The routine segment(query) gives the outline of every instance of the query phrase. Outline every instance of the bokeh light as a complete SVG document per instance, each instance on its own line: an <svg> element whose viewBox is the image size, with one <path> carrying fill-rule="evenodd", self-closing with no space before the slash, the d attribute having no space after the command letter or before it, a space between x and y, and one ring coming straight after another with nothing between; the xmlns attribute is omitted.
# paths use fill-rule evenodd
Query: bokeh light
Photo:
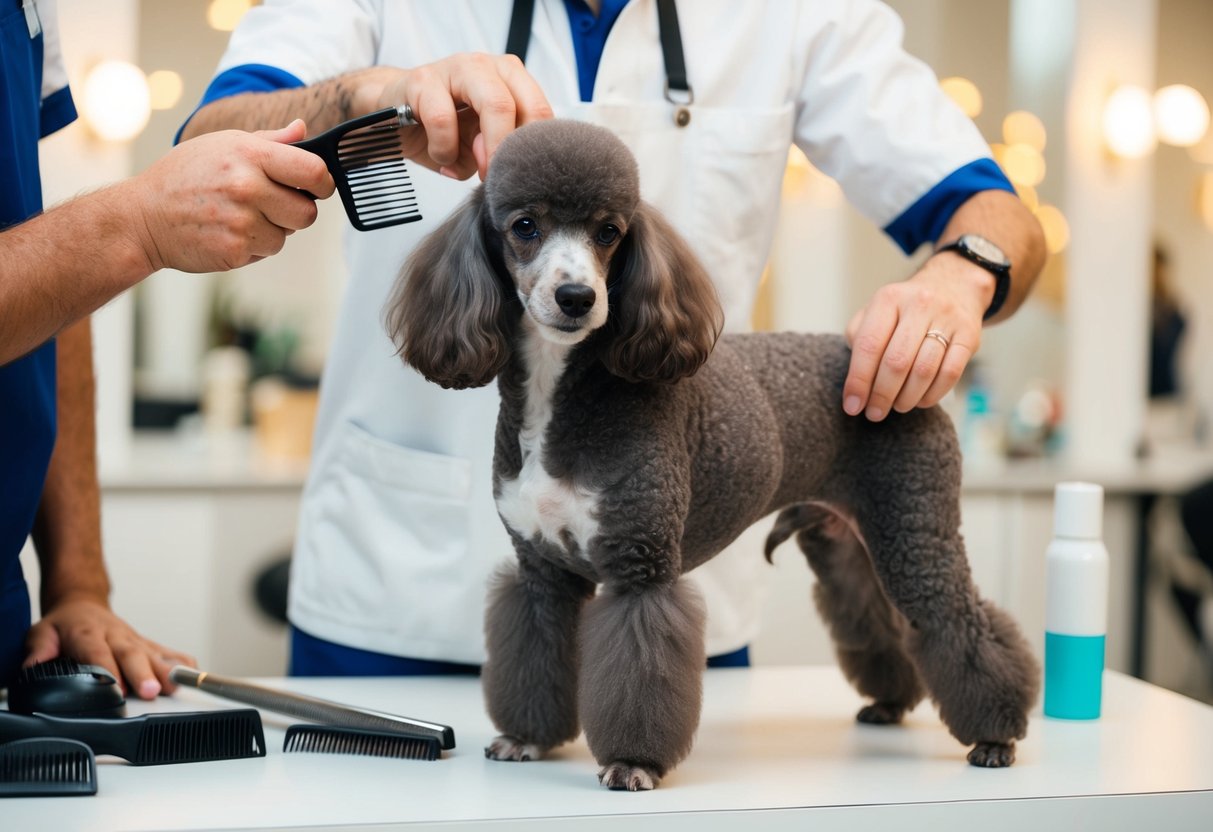
<svg viewBox="0 0 1213 832"><path fill-rule="evenodd" d="M942 79L939 84L943 90L961 109L969 118L974 118L981 113L983 105L982 96L978 88L970 79L955 76Z"/></svg>
<svg viewBox="0 0 1213 832"><path fill-rule="evenodd" d="M147 75L147 82L150 94L150 107L155 110L167 110L175 106L180 100L183 90L183 82L181 76L176 72L169 70L157 70Z"/></svg>

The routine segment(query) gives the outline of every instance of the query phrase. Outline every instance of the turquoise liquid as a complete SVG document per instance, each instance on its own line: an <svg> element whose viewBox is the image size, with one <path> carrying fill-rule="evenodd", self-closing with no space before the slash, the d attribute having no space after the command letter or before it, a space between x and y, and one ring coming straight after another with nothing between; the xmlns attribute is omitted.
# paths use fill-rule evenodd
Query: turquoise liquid
<svg viewBox="0 0 1213 832"><path fill-rule="evenodd" d="M1077 720L1098 719L1101 713L1102 679L1105 651L1105 636L1074 636L1045 632L1045 658L1044 713L1048 717Z"/></svg>

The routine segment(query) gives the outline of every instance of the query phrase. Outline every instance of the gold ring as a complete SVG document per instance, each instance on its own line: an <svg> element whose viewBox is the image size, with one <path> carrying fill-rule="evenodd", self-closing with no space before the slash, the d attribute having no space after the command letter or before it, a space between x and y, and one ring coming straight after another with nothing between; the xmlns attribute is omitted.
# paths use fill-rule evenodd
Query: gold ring
<svg viewBox="0 0 1213 832"><path fill-rule="evenodd" d="M926 332L924 339L928 338L932 338L940 342L943 346L945 350L950 346L950 342L947 336L941 331L937 329L931 329Z"/></svg>

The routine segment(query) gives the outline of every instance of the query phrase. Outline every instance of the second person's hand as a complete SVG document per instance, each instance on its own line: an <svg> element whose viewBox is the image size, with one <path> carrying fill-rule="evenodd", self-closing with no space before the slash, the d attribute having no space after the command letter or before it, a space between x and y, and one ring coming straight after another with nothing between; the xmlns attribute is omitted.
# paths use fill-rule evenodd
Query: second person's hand
<svg viewBox="0 0 1213 832"><path fill-rule="evenodd" d="M184 141L140 175L116 187L116 196L123 202L122 209L136 213L133 225L152 272L165 267L196 273L232 270L280 252L288 235L311 225L318 215L314 197L326 198L334 192L334 184L323 161L312 153L289 145L305 137L305 123L297 120L281 130L257 132L223 131Z"/></svg>
<svg viewBox="0 0 1213 832"><path fill-rule="evenodd" d="M351 75L353 91L349 114L355 116L408 103L422 128L404 131L405 157L454 179L465 179L477 172L483 180L495 149L510 131L531 121L552 118L553 112L544 93L517 56L462 53L412 69L378 66Z"/></svg>

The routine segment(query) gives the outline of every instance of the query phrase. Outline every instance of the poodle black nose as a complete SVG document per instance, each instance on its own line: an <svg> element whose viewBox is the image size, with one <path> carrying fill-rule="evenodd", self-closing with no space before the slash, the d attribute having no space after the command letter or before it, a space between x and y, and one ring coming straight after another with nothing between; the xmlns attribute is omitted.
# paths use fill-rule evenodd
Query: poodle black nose
<svg viewBox="0 0 1213 832"><path fill-rule="evenodd" d="M555 299L564 314L573 318L578 318L589 312L596 299L596 293L592 287L581 284L566 283L559 286L555 292Z"/></svg>

